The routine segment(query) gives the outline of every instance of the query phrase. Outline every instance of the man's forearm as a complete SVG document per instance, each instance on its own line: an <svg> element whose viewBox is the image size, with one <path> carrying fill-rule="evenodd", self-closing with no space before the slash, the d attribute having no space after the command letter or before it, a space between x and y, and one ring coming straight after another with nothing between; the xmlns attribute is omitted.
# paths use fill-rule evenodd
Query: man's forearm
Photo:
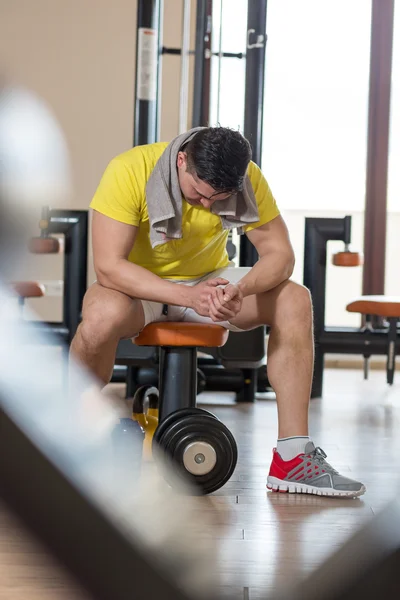
<svg viewBox="0 0 400 600"><path fill-rule="evenodd" d="M98 282L105 287L119 291L131 297L173 305L191 307L191 302L190 287L166 281L144 268L129 262L129 261L122 259L105 269L96 271Z"/></svg>
<svg viewBox="0 0 400 600"><path fill-rule="evenodd" d="M248 273L239 281L238 285L242 292L244 297L264 292L274 288L284 281L290 278L292 274L294 266L294 260L293 256L280 252L272 252L262 257L261 257Z"/></svg>

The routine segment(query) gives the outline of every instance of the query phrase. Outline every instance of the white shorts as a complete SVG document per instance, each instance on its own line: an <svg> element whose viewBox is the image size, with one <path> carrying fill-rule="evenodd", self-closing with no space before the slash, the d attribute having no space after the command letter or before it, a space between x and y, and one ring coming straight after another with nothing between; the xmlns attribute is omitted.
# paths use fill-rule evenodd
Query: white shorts
<svg viewBox="0 0 400 600"><path fill-rule="evenodd" d="M145 326L153 322L179 321L212 324L217 324L231 331L238 332L244 331L227 321L215 323L210 317L205 317L200 315L190 308L168 305L168 311L167 315L162 314L164 305L165 304L146 300L141 300L144 312L145 320ZM250 271L250 267L226 267L208 274L200 279L188 280L168 280L177 283L193 286L202 281L218 277L224 278L231 283L237 283Z"/></svg>

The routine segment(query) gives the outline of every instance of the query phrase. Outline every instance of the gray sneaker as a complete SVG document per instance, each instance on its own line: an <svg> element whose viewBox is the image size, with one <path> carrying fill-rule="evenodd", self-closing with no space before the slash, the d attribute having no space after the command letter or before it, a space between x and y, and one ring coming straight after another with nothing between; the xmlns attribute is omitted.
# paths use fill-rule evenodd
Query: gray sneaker
<svg viewBox="0 0 400 600"><path fill-rule="evenodd" d="M278 452L274 449L272 462L267 482L267 489L278 492L301 493L340 497L358 497L365 493L366 489L362 483L342 476L325 460L327 456L321 448L316 448L312 442L308 442L304 454L300 454L290 461L283 461Z"/></svg>

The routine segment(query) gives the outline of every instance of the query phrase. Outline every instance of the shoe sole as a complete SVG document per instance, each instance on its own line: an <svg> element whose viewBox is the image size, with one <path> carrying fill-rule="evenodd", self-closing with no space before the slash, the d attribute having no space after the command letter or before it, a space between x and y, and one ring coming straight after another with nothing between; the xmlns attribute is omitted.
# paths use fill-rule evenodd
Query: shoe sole
<svg viewBox="0 0 400 600"><path fill-rule="evenodd" d="M329 488L321 488L305 484L295 484L273 477L268 477L267 484L267 488L273 492L290 493L312 494L316 495L334 497L346 497L350 498L358 497L364 494L366 490L364 484L359 491L340 491Z"/></svg>

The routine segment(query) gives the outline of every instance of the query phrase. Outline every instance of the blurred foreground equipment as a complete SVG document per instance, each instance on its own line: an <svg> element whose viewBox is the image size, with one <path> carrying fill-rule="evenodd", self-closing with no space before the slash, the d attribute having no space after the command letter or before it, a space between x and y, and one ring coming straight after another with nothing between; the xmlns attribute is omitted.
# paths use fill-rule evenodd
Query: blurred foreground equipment
<svg viewBox="0 0 400 600"><path fill-rule="evenodd" d="M40 205L49 204L67 192L69 182L66 146L60 129L43 103L26 91L4 88L0 92L0 157L1 161L0 220L0 454L0 494L7 504L68 568L93 597L106 600L158 598L178 600L191 597L212 597L217 584L215 572L216 550L211 534L216 511L206 511L211 499L198 499L184 481L165 463L164 476L156 470L138 468L141 451L132 437L131 452L115 452L113 433L121 416L118 404L100 393L94 380L76 364L70 363L71 384L67 390L61 375L65 370L65 352L45 354L37 348L48 344L53 333L28 328L15 309L15 300L6 282L12 280L13 268L24 254L27 239ZM165 483L174 480L173 490ZM22 378L19 364L25 365Z"/></svg>

